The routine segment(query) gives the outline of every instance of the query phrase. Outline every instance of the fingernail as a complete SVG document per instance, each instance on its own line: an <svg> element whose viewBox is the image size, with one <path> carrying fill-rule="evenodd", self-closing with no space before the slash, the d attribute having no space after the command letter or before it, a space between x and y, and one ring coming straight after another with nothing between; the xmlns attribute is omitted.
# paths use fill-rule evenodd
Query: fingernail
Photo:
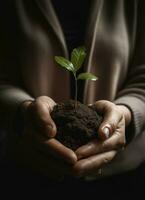
<svg viewBox="0 0 145 200"><path fill-rule="evenodd" d="M108 127L105 127L103 130L103 132L107 140L109 138L110 132Z"/></svg>

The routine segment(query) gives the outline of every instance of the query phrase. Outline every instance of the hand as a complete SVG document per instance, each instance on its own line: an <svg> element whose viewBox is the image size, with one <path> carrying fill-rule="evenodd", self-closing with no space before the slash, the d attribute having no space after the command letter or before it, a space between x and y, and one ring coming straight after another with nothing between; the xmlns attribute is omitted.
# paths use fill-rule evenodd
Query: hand
<svg viewBox="0 0 145 200"><path fill-rule="evenodd" d="M73 169L74 175L81 176L93 175L97 173L98 169L102 167L112 160L115 156L118 150L119 151L125 144L125 127L130 123L131 119L131 114L129 110L125 106L117 105L114 104L108 101L106 101L102 100L95 103L96 109L99 113L103 115L103 121L100 126L98 131L98 135L100 139L96 139L81 147L76 150L76 154L78 158L78 162L74 165Z"/></svg>
<svg viewBox="0 0 145 200"><path fill-rule="evenodd" d="M39 172L52 178L56 178L56 177L65 173L70 173L66 170L70 168L70 166L76 162L77 158L74 152L70 149L66 147L54 138L56 134L56 127L50 115L50 111L51 112L55 103L51 98L44 96L40 96L34 102L29 101L22 103L22 111L25 118L25 129L22 138L19 139L15 148L15 158L24 165L34 171Z"/></svg>

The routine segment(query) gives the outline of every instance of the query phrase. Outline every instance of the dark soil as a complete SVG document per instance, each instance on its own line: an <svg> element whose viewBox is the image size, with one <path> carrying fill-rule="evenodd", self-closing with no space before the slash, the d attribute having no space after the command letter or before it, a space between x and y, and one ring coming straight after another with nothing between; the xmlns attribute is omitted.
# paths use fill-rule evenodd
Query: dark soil
<svg viewBox="0 0 145 200"><path fill-rule="evenodd" d="M72 99L70 101L62 103L59 104L55 106L52 113L51 114L52 118L55 122L57 127L57 134L56 138L62 143L66 146L74 150L75 150L82 145L86 144L86 143L95 138L98 138L97 131L100 124L102 120L102 116L98 115L93 106L89 107L79 102L77 102L77 108L75 108L75 103Z"/></svg>

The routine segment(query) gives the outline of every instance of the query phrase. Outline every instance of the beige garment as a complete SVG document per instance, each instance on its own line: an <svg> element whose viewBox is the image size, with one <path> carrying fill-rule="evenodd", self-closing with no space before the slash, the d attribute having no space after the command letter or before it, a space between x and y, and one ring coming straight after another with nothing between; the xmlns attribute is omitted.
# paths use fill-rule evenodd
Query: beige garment
<svg viewBox="0 0 145 200"><path fill-rule="evenodd" d="M11 1L7 0L1 8L1 17L0 17L2 29L0 33L1 42L0 51L0 109L1 119L4 123L9 121L12 122L18 107L20 103L28 99L32 99L42 95L47 95L54 99L56 102L63 101L70 98L70 86L69 73L63 71L58 68L54 61L54 56L59 55L68 57L68 51L62 29L54 11L50 0L19 0ZM97 0L93 0L92 11L88 13L89 21L86 31L86 35L84 43L87 49L87 58L83 70L92 72L100 78L97 82L86 82L82 101L85 103L92 103L100 99L106 99L120 104L124 104L132 110L133 122L130 130L133 135L140 138L138 143L142 150L144 149L144 139L142 139L145 122L145 30L145 21L144 17L145 5L144 1L140 0ZM129 153L122 156L120 161L127 160L129 165L129 156L132 152L136 138L135 136L133 141L127 147ZM131 164L132 168L135 168L145 160L145 156L139 156L140 151L136 151L137 153L134 158L134 162L139 164ZM129 168L125 165L122 171Z"/></svg>

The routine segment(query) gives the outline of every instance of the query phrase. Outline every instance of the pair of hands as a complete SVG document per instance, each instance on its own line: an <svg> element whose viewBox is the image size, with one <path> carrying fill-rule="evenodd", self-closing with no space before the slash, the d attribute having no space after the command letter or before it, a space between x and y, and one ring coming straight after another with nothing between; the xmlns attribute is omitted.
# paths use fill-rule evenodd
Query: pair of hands
<svg viewBox="0 0 145 200"><path fill-rule="evenodd" d="M101 168L113 159L118 151L125 145L125 127L130 123L131 117L130 111L124 106L116 105L108 101L99 101L95 103L96 109L99 113L103 114L103 121L100 126L98 132L100 140L95 139L87 144L82 146L78 148L75 152L65 146L55 139L55 135L57 134L57 129L50 115L55 103L50 97L42 96L37 98L33 103L28 101L22 104L22 108L25 118L26 124L23 136L19 141L17 148L19 153L17 154L17 158L27 167L32 169L32 170L48 176L53 179L57 179L61 178L66 175L72 175L78 177L82 177L96 175L99 169Z"/></svg>

